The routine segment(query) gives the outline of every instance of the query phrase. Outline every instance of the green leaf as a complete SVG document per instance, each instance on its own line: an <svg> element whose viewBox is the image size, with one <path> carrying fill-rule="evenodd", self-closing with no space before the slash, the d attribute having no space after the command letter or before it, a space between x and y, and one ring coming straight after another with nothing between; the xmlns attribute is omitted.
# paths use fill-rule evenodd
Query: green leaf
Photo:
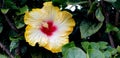
<svg viewBox="0 0 120 58"><path fill-rule="evenodd" d="M3 28L3 26L1 22L0 24L0 34L2 32Z"/></svg>
<svg viewBox="0 0 120 58"><path fill-rule="evenodd" d="M71 47L73 48L69 48L67 52L66 52L64 56L63 54L63 58L86 58L86 56L85 52L81 49L76 47Z"/></svg>
<svg viewBox="0 0 120 58"><path fill-rule="evenodd" d="M107 51L108 51L113 55L114 55L118 52L117 51L116 49L111 47L110 45L107 49Z"/></svg>
<svg viewBox="0 0 120 58"><path fill-rule="evenodd" d="M74 42L71 42L67 44L62 47L62 54L64 55L69 48L74 47L75 47L75 46Z"/></svg>
<svg viewBox="0 0 120 58"><path fill-rule="evenodd" d="M118 0L104 0L104 1L112 3L116 2Z"/></svg>
<svg viewBox="0 0 120 58"><path fill-rule="evenodd" d="M19 29L25 26L23 19L23 17L20 17L19 21L18 19L14 20L15 21L15 25L17 28L18 29Z"/></svg>
<svg viewBox="0 0 120 58"><path fill-rule="evenodd" d="M95 10L97 4L95 0L90 6L90 9L88 10L88 14L93 13Z"/></svg>
<svg viewBox="0 0 120 58"><path fill-rule="evenodd" d="M0 53L0 57L3 58L9 58L7 55L1 54Z"/></svg>
<svg viewBox="0 0 120 58"><path fill-rule="evenodd" d="M8 14L6 13L10 10L8 9L1 9L1 12L4 14Z"/></svg>
<svg viewBox="0 0 120 58"><path fill-rule="evenodd" d="M6 8L17 9L16 3L13 2L13 0L8 0L4 1L6 3L4 3L6 7Z"/></svg>
<svg viewBox="0 0 120 58"><path fill-rule="evenodd" d="M95 33L101 28L103 23L93 23L89 21L82 21L80 25L80 29L81 35L82 38L86 38L86 37L90 36Z"/></svg>
<svg viewBox="0 0 120 58"><path fill-rule="evenodd" d="M100 49L106 49L107 48L107 44L109 43L106 42L98 42Z"/></svg>
<svg viewBox="0 0 120 58"><path fill-rule="evenodd" d="M112 55L111 54L109 51L106 51L104 52L105 58L111 58Z"/></svg>
<svg viewBox="0 0 120 58"><path fill-rule="evenodd" d="M120 55L120 46L117 46L117 51Z"/></svg>
<svg viewBox="0 0 120 58"><path fill-rule="evenodd" d="M119 10L120 8L120 0L118 0L114 3L111 4L115 7L115 8Z"/></svg>
<svg viewBox="0 0 120 58"><path fill-rule="evenodd" d="M88 50L89 58L105 58L104 54L100 51L95 49L90 49Z"/></svg>
<svg viewBox="0 0 120 58"><path fill-rule="evenodd" d="M17 15L21 15L25 13L27 10L28 12L28 6L26 5L18 10L21 12L16 12Z"/></svg>
<svg viewBox="0 0 120 58"><path fill-rule="evenodd" d="M19 43L19 41L12 41L10 44L10 52L16 48L18 47Z"/></svg>
<svg viewBox="0 0 120 58"><path fill-rule="evenodd" d="M96 10L95 15L98 20L98 21L103 22L104 21L104 17L102 13L101 8L100 7Z"/></svg>
<svg viewBox="0 0 120 58"><path fill-rule="evenodd" d="M92 49L97 49L99 50L100 47L98 43L92 42L91 41L90 46Z"/></svg>
<svg viewBox="0 0 120 58"><path fill-rule="evenodd" d="M106 32L108 33L112 31L118 32L119 30L119 29L111 24L107 24L106 29L105 33Z"/></svg>
<svg viewBox="0 0 120 58"><path fill-rule="evenodd" d="M87 51L89 48L90 43L88 42L81 42L82 46L85 51Z"/></svg>

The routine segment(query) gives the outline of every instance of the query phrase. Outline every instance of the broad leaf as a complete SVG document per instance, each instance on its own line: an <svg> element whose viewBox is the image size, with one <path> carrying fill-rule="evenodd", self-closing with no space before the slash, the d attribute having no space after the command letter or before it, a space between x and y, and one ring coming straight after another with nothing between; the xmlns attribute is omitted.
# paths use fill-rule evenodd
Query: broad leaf
<svg viewBox="0 0 120 58"><path fill-rule="evenodd" d="M117 50L119 54L120 52L120 46L117 46Z"/></svg>
<svg viewBox="0 0 120 58"><path fill-rule="evenodd" d="M106 29L107 34L108 33L112 31L118 32L119 30L119 29L111 24L107 24Z"/></svg>
<svg viewBox="0 0 120 58"><path fill-rule="evenodd" d="M18 47L19 43L18 41L12 41L10 44L10 52L13 52L11 51Z"/></svg>
<svg viewBox="0 0 120 58"><path fill-rule="evenodd" d="M8 9L1 9L1 12L4 14L8 14L6 13L10 10Z"/></svg>
<svg viewBox="0 0 120 58"><path fill-rule="evenodd" d="M95 49L90 49L88 50L89 58L105 58L104 54L100 51Z"/></svg>
<svg viewBox="0 0 120 58"><path fill-rule="evenodd" d="M111 58L112 55L111 54L109 51L106 51L104 52L105 58Z"/></svg>
<svg viewBox="0 0 120 58"><path fill-rule="evenodd" d="M118 0L104 0L104 1L112 3L116 2Z"/></svg>
<svg viewBox="0 0 120 58"><path fill-rule="evenodd" d="M101 27L103 23L100 23L96 24L98 23L93 23L89 21L82 21L80 25L80 29L81 35L82 38L86 38L86 37L90 36L98 31Z"/></svg>
<svg viewBox="0 0 120 58"><path fill-rule="evenodd" d="M72 47L71 49L70 47L63 57L64 58L86 58L86 56L85 52L81 49L76 47Z"/></svg>
<svg viewBox="0 0 120 58"><path fill-rule="evenodd" d="M98 20L98 21L103 22L104 21L104 17L102 13L101 8L100 7L96 10L95 15Z"/></svg>
<svg viewBox="0 0 120 58"><path fill-rule="evenodd" d="M26 5L18 10L20 11L15 13L18 15L21 15L25 13L27 10L28 12L28 6Z"/></svg>
<svg viewBox="0 0 120 58"><path fill-rule="evenodd" d="M112 54L110 55L114 55L118 52L117 51L116 49L111 47L110 45L107 49L107 51L108 51Z"/></svg>
<svg viewBox="0 0 120 58"><path fill-rule="evenodd" d="M92 42L90 44L90 48L94 49L98 49L98 51L100 47L98 43Z"/></svg>
<svg viewBox="0 0 120 58"><path fill-rule="evenodd" d="M13 21L15 21L15 25L17 28L18 29L19 29L25 26L23 19L23 17L19 18L15 20Z"/></svg>
<svg viewBox="0 0 120 58"><path fill-rule="evenodd" d="M106 42L98 42L100 49L106 49L107 48L107 44L109 43Z"/></svg>
<svg viewBox="0 0 120 58"><path fill-rule="evenodd" d="M89 42L81 42L83 48L86 52L89 48L90 44Z"/></svg>
<svg viewBox="0 0 120 58"><path fill-rule="evenodd" d="M67 44L62 47L62 54L64 55L69 48L75 47L75 46L74 42L71 42Z"/></svg>

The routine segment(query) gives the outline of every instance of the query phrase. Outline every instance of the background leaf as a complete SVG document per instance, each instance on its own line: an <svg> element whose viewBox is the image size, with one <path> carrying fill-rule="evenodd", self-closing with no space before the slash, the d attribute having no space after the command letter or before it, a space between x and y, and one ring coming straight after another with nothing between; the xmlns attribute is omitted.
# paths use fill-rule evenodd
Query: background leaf
<svg viewBox="0 0 120 58"><path fill-rule="evenodd" d="M110 24L107 24L106 31L108 33L112 31L118 32L120 30L118 28Z"/></svg>
<svg viewBox="0 0 120 58"><path fill-rule="evenodd" d="M1 12L4 14L8 14L6 13L10 10L8 9L1 9Z"/></svg>
<svg viewBox="0 0 120 58"><path fill-rule="evenodd" d="M81 35L82 38L86 38L86 37L90 36L98 31L101 27L103 23L97 23L99 24L93 23L92 23L89 21L90 22L86 21L82 21L80 25L80 29Z"/></svg>
<svg viewBox="0 0 120 58"><path fill-rule="evenodd" d="M104 17L102 13L101 8L100 7L96 10L95 15L98 20L98 21L103 22L104 21Z"/></svg>
<svg viewBox="0 0 120 58"><path fill-rule="evenodd" d="M66 52L69 48L74 47L75 47L75 46L74 42L71 42L67 44L62 47L62 53L64 56Z"/></svg>
<svg viewBox="0 0 120 58"><path fill-rule="evenodd" d="M4 58L8 58L8 56L3 54L0 54L0 57Z"/></svg>
<svg viewBox="0 0 120 58"><path fill-rule="evenodd" d="M113 3L117 1L118 0L104 0L107 2Z"/></svg>
<svg viewBox="0 0 120 58"><path fill-rule="evenodd" d="M63 57L64 58L86 58L86 55L84 51L79 48L75 47L72 47L71 49L70 47Z"/></svg>
<svg viewBox="0 0 120 58"><path fill-rule="evenodd" d="M88 50L89 58L105 58L104 54L100 51L95 49L90 49Z"/></svg>
<svg viewBox="0 0 120 58"><path fill-rule="evenodd" d="M27 10L28 12L28 6L26 5L18 10L20 11L15 13L18 15L21 15L25 13Z"/></svg>

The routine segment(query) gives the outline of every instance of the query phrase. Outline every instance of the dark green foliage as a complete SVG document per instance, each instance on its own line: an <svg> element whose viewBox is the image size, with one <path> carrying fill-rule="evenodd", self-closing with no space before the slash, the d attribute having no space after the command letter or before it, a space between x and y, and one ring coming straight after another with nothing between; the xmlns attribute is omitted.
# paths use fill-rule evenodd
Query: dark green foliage
<svg viewBox="0 0 120 58"><path fill-rule="evenodd" d="M0 42L2 45L0 44L0 58L8 58L12 57L7 53L11 52L9 53L16 58L120 58L120 0L99 0L101 1L95 0L0 0ZM34 47L31 46L26 43L24 36L25 29L26 25L24 23L24 16L25 12L32 9L33 8L42 8L44 2L48 2L46 1L52 1L55 6L57 6L63 10L70 12L72 14L75 21L76 25L73 31L70 35L69 37L70 41L71 42L63 46L62 51L63 52L57 53L53 53L43 48L38 46L38 44ZM73 6L69 8L65 8L69 6L70 5L72 5ZM71 11L72 8L75 8L74 11ZM78 6L81 6L81 8L78 8ZM8 52L4 51L7 50L8 50Z"/></svg>

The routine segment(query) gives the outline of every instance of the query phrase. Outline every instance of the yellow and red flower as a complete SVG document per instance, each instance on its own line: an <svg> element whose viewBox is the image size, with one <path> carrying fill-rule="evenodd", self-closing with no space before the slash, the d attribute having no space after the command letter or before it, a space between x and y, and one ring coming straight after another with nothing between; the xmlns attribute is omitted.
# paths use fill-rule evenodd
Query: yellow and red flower
<svg viewBox="0 0 120 58"><path fill-rule="evenodd" d="M68 43L69 42L69 38L68 40L69 36L68 35L72 32L75 25L75 23L72 17L72 13L71 15L70 13L66 11L62 11L57 7L52 5L52 2L45 2L43 7L41 9L37 8L36 9L32 9L32 11L28 12L28 10L25 14L24 19L25 24L27 25L25 33L25 38L28 43L32 46L35 46L36 43L38 43L40 47L43 47L49 50L54 53L61 52L62 46Z"/></svg>

